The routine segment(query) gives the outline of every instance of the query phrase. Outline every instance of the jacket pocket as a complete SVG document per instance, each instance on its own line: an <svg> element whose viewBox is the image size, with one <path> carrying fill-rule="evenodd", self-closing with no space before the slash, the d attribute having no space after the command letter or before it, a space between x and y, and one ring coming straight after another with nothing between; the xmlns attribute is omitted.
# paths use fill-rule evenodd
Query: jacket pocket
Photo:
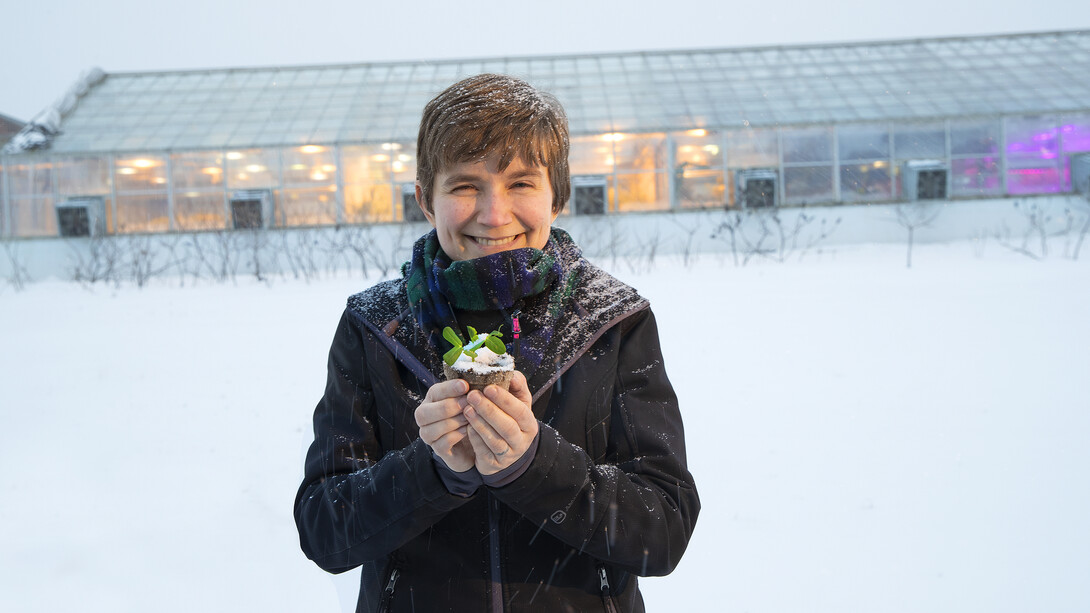
<svg viewBox="0 0 1090 613"><path fill-rule="evenodd" d="M608 613L618 613L618 609L612 595L610 585L605 566L598 566L597 570L604 610Z"/></svg>
<svg viewBox="0 0 1090 613"><path fill-rule="evenodd" d="M390 569L387 576L380 601L378 611L380 613L389 613L396 584L400 574L399 569L395 566L391 565Z"/></svg>

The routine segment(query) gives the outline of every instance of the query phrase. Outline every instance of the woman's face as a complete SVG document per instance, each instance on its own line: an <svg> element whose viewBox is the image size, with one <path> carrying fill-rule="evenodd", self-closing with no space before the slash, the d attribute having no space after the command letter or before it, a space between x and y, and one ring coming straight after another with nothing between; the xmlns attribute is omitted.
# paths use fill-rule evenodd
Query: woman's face
<svg viewBox="0 0 1090 613"><path fill-rule="evenodd" d="M485 161L458 163L437 173L432 192L432 212L423 211L429 221L436 229L439 242L444 252L453 260L468 260L507 250L528 247L542 249L548 241L551 224L557 216L552 211L553 194L546 167L538 165L528 165L516 158L501 173L494 155ZM421 188L416 186L417 201L421 201Z"/></svg>

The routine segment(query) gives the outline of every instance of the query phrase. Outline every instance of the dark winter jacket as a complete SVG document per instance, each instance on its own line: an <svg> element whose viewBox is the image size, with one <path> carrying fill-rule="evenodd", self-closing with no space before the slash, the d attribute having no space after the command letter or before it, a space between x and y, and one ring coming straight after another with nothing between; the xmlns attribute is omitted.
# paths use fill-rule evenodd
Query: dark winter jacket
<svg viewBox="0 0 1090 613"><path fill-rule="evenodd" d="M644 611L635 576L664 575L673 570L688 544L700 505L686 461L682 423L675 396L663 367L655 319L646 301L631 289L584 261L574 299L576 308L560 322L561 351L529 381L540 428L538 448L525 473L501 488L482 487L468 498L449 493L440 478L432 453L419 437L413 413L441 372L440 361L409 314L403 280L384 282L350 299L330 349L327 388L314 413L315 440L307 455L304 481L296 498L295 515L303 551L322 568L335 573L363 566L357 611L477 612L522 611Z"/></svg>

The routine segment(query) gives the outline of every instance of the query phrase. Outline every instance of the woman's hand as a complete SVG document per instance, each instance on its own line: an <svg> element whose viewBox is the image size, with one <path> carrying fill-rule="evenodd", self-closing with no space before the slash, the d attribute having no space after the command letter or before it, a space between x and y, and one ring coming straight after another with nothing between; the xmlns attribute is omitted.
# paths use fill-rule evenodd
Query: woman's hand
<svg viewBox="0 0 1090 613"><path fill-rule="evenodd" d="M516 370L508 391L494 385L486 386L484 393L475 390L467 395L468 405L463 412L469 423L468 438L475 456L474 464L482 475L494 474L511 465L525 453L537 435L538 423L531 409L532 399L524 375Z"/></svg>
<svg viewBox="0 0 1090 613"><path fill-rule="evenodd" d="M467 437L467 419L463 414L467 406L466 393L470 387L464 380L456 379L437 383L429 388L424 400L414 412L416 422L420 428L419 433L420 437L453 472L464 472L474 466L474 451Z"/></svg>

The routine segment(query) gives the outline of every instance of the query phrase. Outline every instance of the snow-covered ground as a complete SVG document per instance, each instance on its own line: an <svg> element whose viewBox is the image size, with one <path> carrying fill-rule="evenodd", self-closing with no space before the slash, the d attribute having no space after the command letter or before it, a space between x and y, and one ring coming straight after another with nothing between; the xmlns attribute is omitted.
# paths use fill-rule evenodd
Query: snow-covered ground
<svg viewBox="0 0 1090 613"><path fill-rule="evenodd" d="M841 247L782 264L761 261L739 269L720 256L704 255L691 267L660 257L652 271L633 275L622 263L616 272L651 298L660 321L667 367L683 404L690 462L704 505L689 551L674 575L642 582L650 611L705 610L764 612L1084 612L1090 609L1090 444L1090 263L1054 256L1040 263L990 245L919 245L910 271L901 246ZM20 293L0 285L0 608L20 612L350 611L354 578L331 578L303 557L290 513L309 436L310 413L323 388L325 355L345 297L370 283L357 277L308 283L283 281L178 287L165 279L144 290L38 281Z"/></svg>

